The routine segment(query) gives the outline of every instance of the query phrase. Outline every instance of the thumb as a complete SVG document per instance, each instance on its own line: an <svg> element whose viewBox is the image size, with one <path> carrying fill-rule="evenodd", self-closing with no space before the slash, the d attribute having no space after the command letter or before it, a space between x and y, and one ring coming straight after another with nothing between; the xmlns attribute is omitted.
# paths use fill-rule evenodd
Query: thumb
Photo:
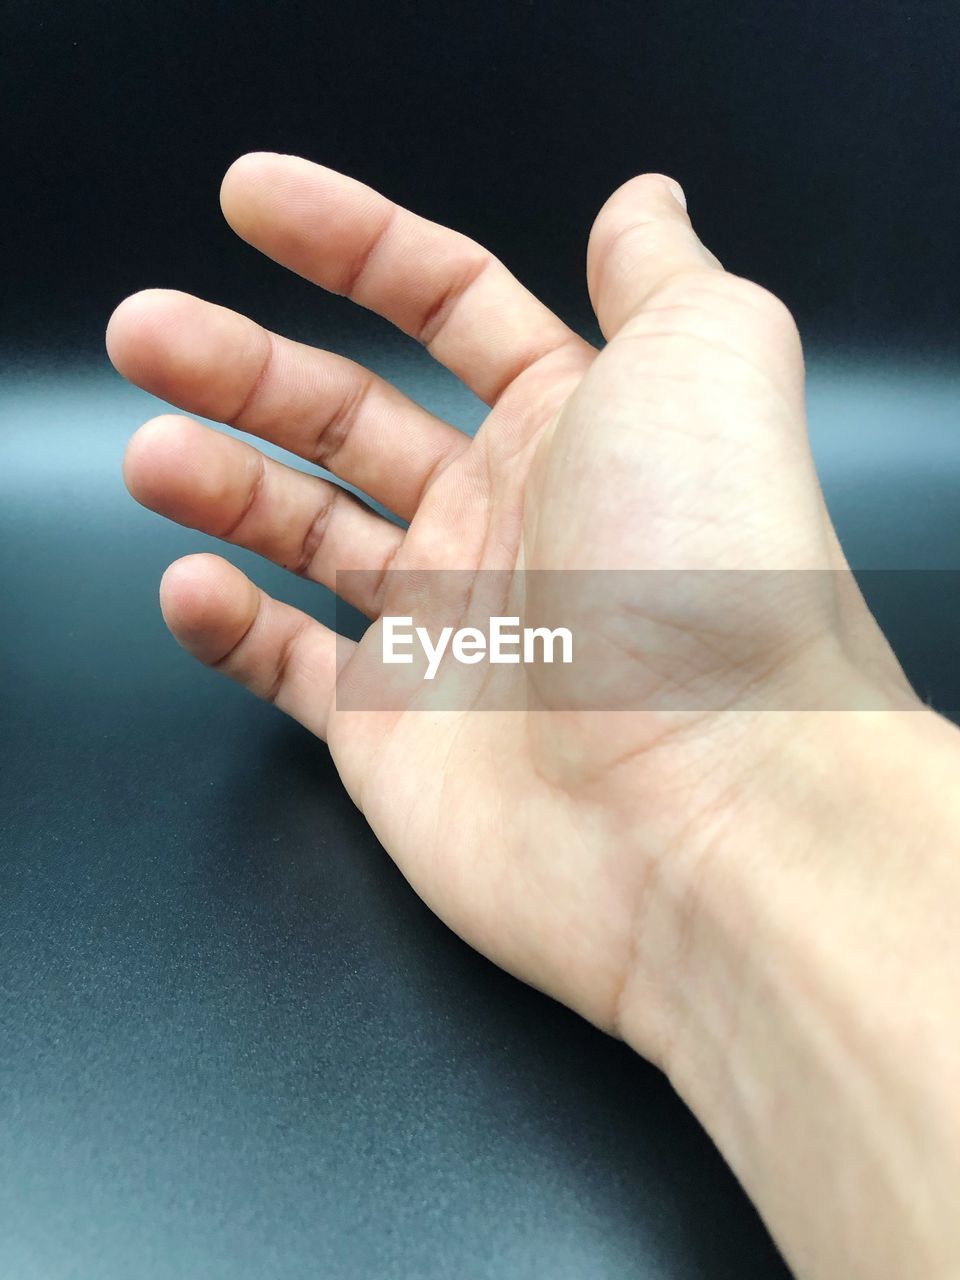
<svg viewBox="0 0 960 1280"><path fill-rule="evenodd" d="M682 189L673 179L657 174L646 174L631 179L612 194L601 209L592 227L587 254L587 276L591 300L605 338L611 338L643 305L656 287L678 273L723 272L720 263L700 242L692 229Z"/></svg>

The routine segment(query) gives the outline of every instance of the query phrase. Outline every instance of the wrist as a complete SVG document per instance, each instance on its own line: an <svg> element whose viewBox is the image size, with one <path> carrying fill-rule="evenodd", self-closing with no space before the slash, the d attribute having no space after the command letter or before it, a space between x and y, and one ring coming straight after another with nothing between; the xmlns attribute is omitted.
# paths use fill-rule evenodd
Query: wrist
<svg viewBox="0 0 960 1280"><path fill-rule="evenodd" d="M927 709L900 712L810 713L761 727L780 743L766 768L757 768L690 860L684 937L663 1057L664 1067L748 1189L799 1275L939 1276L960 1262L960 1241L948 1241L955 1187L960 1184L960 1119L954 1089L960 1074L960 1038L955 1019L960 973L960 733ZM621 1025L626 1039L636 1044L628 1006Z"/></svg>

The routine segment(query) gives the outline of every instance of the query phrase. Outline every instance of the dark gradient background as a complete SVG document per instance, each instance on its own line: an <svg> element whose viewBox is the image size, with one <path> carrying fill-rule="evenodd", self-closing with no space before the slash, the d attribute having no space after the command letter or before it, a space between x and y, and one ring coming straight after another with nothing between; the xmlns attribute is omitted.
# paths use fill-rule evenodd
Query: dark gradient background
<svg viewBox="0 0 960 1280"><path fill-rule="evenodd" d="M298 152L356 175L424 213L473 233L586 333L592 332L582 268L590 219L613 188L639 170L665 170L682 180L701 234L728 266L780 292L799 317L809 351L811 431L829 502L852 561L863 568L960 569L960 455L956 370L960 284L958 141L960 10L954 3L663 3L312 4L0 3L2 322L0 326L0 733L0 1275L17 1280L306 1277L542 1280L768 1280L784 1274L765 1233L714 1149L658 1074L560 1008L500 973L453 938L413 896L341 791L322 744L182 656L163 631L154 595L167 562L208 542L139 510L124 494L118 473L125 437L160 406L110 372L101 348L105 318L124 294L150 284L185 288L369 363L469 431L481 420L480 406L400 334L266 262L232 236L217 210L218 181L231 158L251 148ZM960 706L956 653L942 624L956 600L940 574L874 600L921 691L944 710ZM331 598L231 550L264 586L331 619Z"/></svg>

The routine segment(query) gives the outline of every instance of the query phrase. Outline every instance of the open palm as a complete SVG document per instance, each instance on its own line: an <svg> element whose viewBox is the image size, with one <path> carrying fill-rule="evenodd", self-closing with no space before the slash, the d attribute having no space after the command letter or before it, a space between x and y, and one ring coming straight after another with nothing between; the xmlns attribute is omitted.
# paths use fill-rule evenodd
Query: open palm
<svg viewBox="0 0 960 1280"><path fill-rule="evenodd" d="M391 583L405 570L818 570L843 568L806 445L800 348L787 310L762 289L725 273L697 239L671 180L653 174L628 182L603 207L592 232L587 264L591 296L608 345L598 353L525 290L494 257L465 237L415 216L347 177L292 157L257 154L236 161L222 184L224 214L240 236L299 274L378 312L414 336L492 408L473 441L352 361L269 334L249 319L186 295L152 289L124 301L110 321L107 349L120 372L152 392L189 411L274 442L343 479L409 523L404 531L327 479L286 467L252 446L187 419L165 415L142 427L130 444L124 471L133 496L176 521L240 544L324 585L340 585L367 616L379 618ZM334 683L365 651L348 652L322 624L259 591L238 569L215 556L179 560L165 575L161 596L166 622L184 647L275 703L328 741L346 786L416 889L454 929L505 967L563 999L609 1030L620 1026L626 1004L642 1001L646 1048L659 1057L658 1033L682 889L718 818L716 802L770 745L744 748L744 725L696 716L697 732L667 735L663 716L498 712L338 709ZM648 608L628 576L625 597L606 601L615 625L644 613L644 645L660 634L696 641L709 624L707 603ZM868 614L847 599L844 650L860 666L896 674ZM784 660L806 637L792 625L760 647ZM594 605L583 600L584 626L596 625Z"/></svg>

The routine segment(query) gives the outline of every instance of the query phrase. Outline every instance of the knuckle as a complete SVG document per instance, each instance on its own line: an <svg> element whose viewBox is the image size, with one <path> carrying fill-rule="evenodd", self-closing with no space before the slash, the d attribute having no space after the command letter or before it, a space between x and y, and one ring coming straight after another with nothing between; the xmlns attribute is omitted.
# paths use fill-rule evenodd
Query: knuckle
<svg viewBox="0 0 960 1280"><path fill-rule="evenodd" d="M792 341L797 340L797 324L789 308L779 297L763 286L738 276L713 270L698 269L673 274L656 287L648 299L648 309L695 313L699 312L705 316L713 315L725 320L735 318L749 325L758 325L778 339Z"/></svg>
<svg viewBox="0 0 960 1280"><path fill-rule="evenodd" d="M767 324L776 328L784 334L795 333L797 326L791 311L784 301L765 287L754 282L735 277L729 277L736 287L738 300L744 305L751 307L759 313Z"/></svg>
<svg viewBox="0 0 960 1280"><path fill-rule="evenodd" d="M646 309L661 311L706 311L722 302L724 289L723 278L704 267L672 272L657 283L651 290L646 300Z"/></svg>

